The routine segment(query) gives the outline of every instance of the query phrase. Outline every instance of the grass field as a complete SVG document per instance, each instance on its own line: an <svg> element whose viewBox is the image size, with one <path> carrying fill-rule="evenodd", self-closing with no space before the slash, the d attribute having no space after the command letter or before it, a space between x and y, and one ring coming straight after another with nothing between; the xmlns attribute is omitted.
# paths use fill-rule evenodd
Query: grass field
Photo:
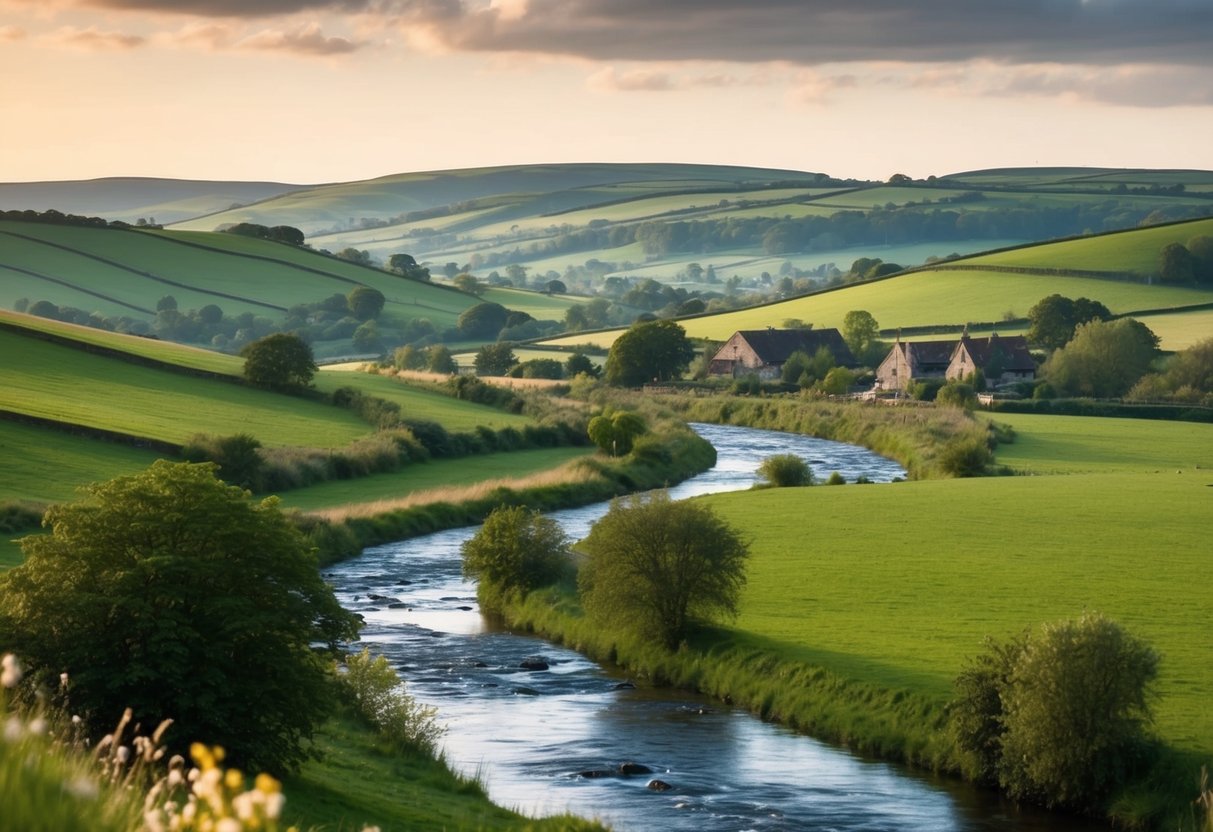
<svg viewBox="0 0 1213 832"><path fill-rule="evenodd" d="M967 264L1132 272L1143 276L1157 271L1160 250L1170 242L1185 243L1193 237L1213 234L1213 218L1153 228L1136 229L1132 231L1027 247L1006 252L966 259Z"/></svg>
<svg viewBox="0 0 1213 832"><path fill-rule="evenodd" d="M886 280L861 284L764 306L679 321L690 337L725 341L734 331L779 326L784 319L796 318L813 323L816 327L840 327L847 312L858 309L868 310L883 328L922 326L937 324L961 325L975 321L998 322L1007 312L1022 318L1038 300L1055 292L1070 297L1088 297L1102 302L1114 312L1192 305L1213 301L1213 291L1085 278L1024 274L925 270ZM623 330L613 330L590 335L576 334L542 342L562 346L590 343L607 348ZM1186 344L1163 341L1163 349L1183 348Z"/></svg>
<svg viewBox="0 0 1213 832"><path fill-rule="evenodd" d="M47 503L75 499L79 486L142 470L163 455L158 453L121 444L96 440L51 429L0 420L0 501L19 500Z"/></svg>
<svg viewBox="0 0 1213 832"><path fill-rule="evenodd" d="M371 430L352 413L322 403L144 367L0 331L0 353L8 359L0 365L0 407L27 414L177 443L200 431L220 435L250 433L266 445L342 446Z"/></svg>
<svg viewBox="0 0 1213 832"><path fill-rule="evenodd" d="M435 460L410 466L398 472L378 474L351 480L337 480L286 492L282 496L283 505L307 511L326 509L361 503L401 498L416 492L439 488L464 486L499 477L506 473L511 477L523 477L553 468L592 452L586 449L565 447L528 450L472 456L455 460Z"/></svg>
<svg viewBox="0 0 1213 832"><path fill-rule="evenodd" d="M865 488L776 489L711 497L711 504L755 541L736 639L827 668L846 677L926 694L944 702L965 659L981 651L984 636L1005 637L1040 623L1078 617L1085 609L1103 612L1153 644L1164 655L1156 713L1158 732L1177 749L1213 756L1213 709L1208 707L1213 683L1213 633L1206 627L1213 608L1198 587L1211 566L1207 535L1213 521L1213 426L1068 417L1008 417L1019 433L1017 443L999 448L999 462L1032 471L1055 471L1057 475L915 482Z"/></svg>

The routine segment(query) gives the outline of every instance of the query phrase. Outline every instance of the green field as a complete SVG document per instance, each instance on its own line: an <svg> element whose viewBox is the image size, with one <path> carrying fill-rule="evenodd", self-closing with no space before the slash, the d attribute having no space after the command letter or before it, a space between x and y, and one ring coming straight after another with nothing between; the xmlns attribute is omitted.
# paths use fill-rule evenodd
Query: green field
<svg viewBox="0 0 1213 832"><path fill-rule="evenodd" d="M434 460L409 466L401 471L373 475L350 480L337 480L286 492L282 496L283 505L308 511L332 508L360 503L398 499L417 492L440 488L466 486L491 479L522 477L548 470L590 453L586 448L562 447L479 455L453 460Z"/></svg>
<svg viewBox="0 0 1213 832"><path fill-rule="evenodd" d="M101 441L46 428L0 420L0 503L7 501L60 502L75 499L80 486L141 470L163 455L158 453L117 443Z"/></svg>
<svg viewBox="0 0 1213 832"><path fill-rule="evenodd" d="M352 413L322 403L253 389L222 381L194 378L163 370L143 367L59 345L0 331L0 353L7 357L0 365L0 407L25 414L177 443L198 432L226 435L249 432L267 446L298 445L327 448L342 446L371 430Z"/></svg>
<svg viewBox="0 0 1213 832"><path fill-rule="evenodd" d="M999 449L999 461L1024 470L1067 472L1059 475L914 482L863 488L775 489L710 497L711 504L755 542L736 638L876 685L925 693L943 703L964 660L980 652L984 636L1004 637L1044 622L1077 617L1085 610L1101 611L1151 642L1164 656L1158 688L1157 729L1175 748L1213 756L1213 712L1207 701L1213 686L1213 634L1207 626L1213 607L1196 587L1209 569L1208 529L1213 525L1213 426L1073 417L1012 416L1020 439Z"/></svg>
<svg viewBox="0 0 1213 832"><path fill-rule="evenodd" d="M1130 272L1144 276L1157 271L1161 248L1172 242L1185 243L1194 237L1213 235L1213 218L1179 224L1148 228L1027 247L1005 252L964 259L966 264L1061 269Z"/></svg>

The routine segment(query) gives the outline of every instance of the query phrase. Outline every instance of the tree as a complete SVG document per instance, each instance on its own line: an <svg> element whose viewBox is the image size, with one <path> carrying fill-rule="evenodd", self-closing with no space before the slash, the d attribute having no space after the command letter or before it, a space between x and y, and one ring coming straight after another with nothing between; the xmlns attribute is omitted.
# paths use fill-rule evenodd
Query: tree
<svg viewBox="0 0 1213 832"><path fill-rule="evenodd" d="M1061 348L1073 338L1077 326L1095 319L1106 320L1111 317L1110 311L1101 303L1085 298L1075 300L1056 294L1044 298L1028 311L1030 326L1027 336L1028 341L1051 351Z"/></svg>
<svg viewBox="0 0 1213 832"><path fill-rule="evenodd" d="M1158 274L1161 281L1168 283L1189 284L1196 282L1197 273L1201 265L1200 261L1182 244L1177 242L1172 242L1163 247L1159 256Z"/></svg>
<svg viewBox="0 0 1213 832"><path fill-rule="evenodd" d="M436 345L429 348L427 355L428 359L428 372L450 374L458 372L458 365L449 349L442 345Z"/></svg>
<svg viewBox="0 0 1213 832"><path fill-rule="evenodd" d="M885 351L879 341L879 326L876 320L869 312L862 310L851 310L844 318L842 335L845 341L857 360L866 365L880 361Z"/></svg>
<svg viewBox="0 0 1213 832"><path fill-rule="evenodd" d="M452 280L452 285L459 290L465 293L473 295L478 297L483 294L487 287L477 278L473 275L465 272L456 275Z"/></svg>
<svg viewBox="0 0 1213 832"><path fill-rule="evenodd" d="M1128 317L1109 322L1098 320L1079 325L1071 342L1054 353L1043 366L1042 374L1060 395L1106 398L1122 396L1147 372L1155 356L1158 338L1143 324Z"/></svg>
<svg viewBox="0 0 1213 832"><path fill-rule="evenodd" d="M283 390L296 389L308 386L317 368L310 346L298 336L285 333L276 333L248 344L241 350L241 356L245 358L244 375L247 380L257 386Z"/></svg>
<svg viewBox="0 0 1213 832"><path fill-rule="evenodd" d="M694 355L694 350L683 328L673 321L662 320L635 324L616 339L609 352L605 366L605 378L608 384L634 387L653 380L667 380L681 375L687 368Z"/></svg>
<svg viewBox="0 0 1213 832"><path fill-rule="evenodd" d="M969 671L968 679L957 685L963 696L953 708L961 711L962 719L956 723L964 747L980 752L997 772L999 782L1013 797L1078 809L1089 809L1127 779L1132 767L1144 757L1145 726L1150 720L1151 686L1158 673L1159 656L1149 645L1098 613L1086 613L1078 620L1046 625L1017 642L1004 647Z"/></svg>
<svg viewBox="0 0 1213 832"><path fill-rule="evenodd" d="M223 745L236 760L277 771L292 769L308 755L302 743L329 713L332 701L329 659L312 644L335 645L357 636L357 618L342 609L320 576L311 547L278 507L276 497L254 503L243 490L216 480L213 465L158 461L142 472L91 486L80 502L52 506L45 518L49 533L23 538L24 563L0 578L5 603L0 618L4 643L17 651L45 681L69 673L71 704L97 733L110 729L128 706L146 727L173 718L168 740L178 749L192 741Z"/></svg>
<svg viewBox="0 0 1213 832"><path fill-rule="evenodd" d="M508 316L508 310L499 304L488 302L474 305L461 313L457 321L457 327L462 335L471 338L495 338L504 327Z"/></svg>
<svg viewBox="0 0 1213 832"><path fill-rule="evenodd" d="M383 348L376 322L370 319L356 328L352 338L353 347L360 352L371 353L382 353Z"/></svg>
<svg viewBox="0 0 1213 832"><path fill-rule="evenodd" d="M608 513L594 524L581 546L588 556L579 573L580 592L586 612L598 622L654 639L672 650L689 634L692 624L734 615L744 582L748 547L737 532L705 505L688 501L671 501L666 492L614 500Z"/></svg>
<svg viewBox="0 0 1213 832"><path fill-rule="evenodd" d="M798 487L812 485L813 477L810 466L800 457L793 453L775 455L765 458L756 472L772 487Z"/></svg>
<svg viewBox="0 0 1213 832"><path fill-rule="evenodd" d="M565 364L564 371L566 377L572 378L579 374L583 373L595 378L599 375L600 371L590 358L583 353L579 352L574 352L568 359Z"/></svg>
<svg viewBox="0 0 1213 832"><path fill-rule="evenodd" d="M156 312L171 311L178 311L178 303L174 296L170 295L165 295L158 300L156 306Z"/></svg>
<svg viewBox="0 0 1213 832"><path fill-rule="evenodd" d="M223 314L222 310L218 305L212 304L208 304L199 309L197 315L198 320L204 324L213 325L221 323L223 318Z"/></svg>
<svg viewBox="0 0 1213 832"><path fill-rule="evenodd" d="M358 321L367 321L377 318L383 310L386 300L384 293L370 287L360 285L354 288L347 297L347 301L350 312Z"/></svg>
<svg viewBox="0 0 1213 832"><path fill-rule="evenodd" d="M495 344L486 345L477 352L474 359L475 372L479 376L505 376L517 362L510 343L503 342Z"/></svg>
<svg viewBox="0 0 1213 832"><path fill-rule="evenodd" d="M597 447L613 456L629 454L632 449L635 438L645 433L647 428L642 418L636 413L629 411L617 411L611 414L601 414L591 419L587 426L587 434Z"/></svg>
<svg viewBox="0 0 1213 832"><path fill-rule="evenodd" d="M274 226L269 228L267 234L267 238L274 241L286 243L291 245L302 246L305 241L305 234L298 228L286 225Z"/></svg>
<svg viewBox="0 0 1213 832"><path fill-rule="evenodd" d="M567 294L567 286L562 280L554 279L546 282L544 290L548 295Z"/></svg>
<svg viewBox="0 0 1213 832"><path fill-rule="evenodd" d="M397 369L406 370L420 370L425 368L427 361L425 353L412 346L404 346L396 349L393 353L393 364Z"/></svg>
<svg viewBox="0 0 1213 832"><path fill-rule="evenodd" d="M520 506L501 506L493 510L477 533L462 544L463 575L478 580L477 597L483 607L499 611L502 601L523 596L529 591L556 581L569 563L569 541L559 524L535 510Z"/></svg>

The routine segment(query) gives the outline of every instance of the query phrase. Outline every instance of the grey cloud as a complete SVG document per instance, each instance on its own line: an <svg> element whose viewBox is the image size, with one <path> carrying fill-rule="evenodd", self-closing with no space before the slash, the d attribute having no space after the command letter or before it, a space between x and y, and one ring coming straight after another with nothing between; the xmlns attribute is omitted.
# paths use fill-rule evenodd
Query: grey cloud
<svg viewBox="0 0 1213 832"><path fill-rule="evenodd" d="M525 15L502 15L496 10L464 1L454 16L449 2L440 4L444 15L423 22L446 46L466 50L552 53L613 60L712 60L750 62L778 60L801 65L872 60L935 62L983 58L1012 63L1052 62L1109 64L1122 62L1210 64L1213 53L1213 4L1203 0L854 0L669 0L531 0Z"/></svg>
<svg viewBox="0 0 1213 832"><path fill-rule="evenodd" d="M1157 108L1180 106L1213 106L1213 77L1201 68L1183 67L1152 67L1132 66L1115 69L1074 70L1066 67L1025 69L1012 73L1005 84L989 90L990 94L1017 97L1033 95L1050 97L1068 95L1081 99L1122 106Z"/></svg>

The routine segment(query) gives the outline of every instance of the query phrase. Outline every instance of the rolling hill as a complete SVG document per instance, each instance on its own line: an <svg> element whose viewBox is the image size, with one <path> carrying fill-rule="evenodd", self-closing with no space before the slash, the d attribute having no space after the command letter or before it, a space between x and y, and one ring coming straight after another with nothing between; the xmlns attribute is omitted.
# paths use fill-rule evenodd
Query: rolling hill
<svg viewBox="0 0 1213 832"><path fill-rule="evenodd" d="M977 322L1005 333L1023 330L1025 313L1041 298L1056 293L1071 297L1088 297L1102 302L1115 314L1134 313L1161 336L1164 349L1181 349L1213 333L1213 308L1213 289L1146 282L1162 247L1169 242L1184 242L1196 236L1213 234L1213 219L1174 224L1026 247L929 266L889 278L846 286L771 304L712 315L688 317L680 321L691 337L720 341L741 329L761 329L793 318L822 327L840 327L846 312L861 308L873 314L887 334L899 328L958 327ZM607 348L622 329L576 334L541 342L549 346L565 347L586 344Z"/></svg>

